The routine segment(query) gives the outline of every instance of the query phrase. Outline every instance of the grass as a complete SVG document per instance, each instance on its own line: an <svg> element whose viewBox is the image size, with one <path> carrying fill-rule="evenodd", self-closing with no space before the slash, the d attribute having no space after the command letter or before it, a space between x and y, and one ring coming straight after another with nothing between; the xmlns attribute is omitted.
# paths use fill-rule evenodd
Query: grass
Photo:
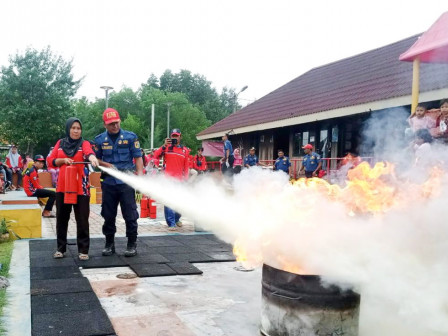
<svg viewBox="0 0 448 336"><path fill-rule="evenodd" d="M2 265L2 267L0 271L0 275L3 276L7 277L8 276L11 258L14 243L13 241L10 241L6 242L0 243L0 262ZM3 308L5 307L6 303L6 289L0 289L0 316L4 315L3 314Z"/></svg>

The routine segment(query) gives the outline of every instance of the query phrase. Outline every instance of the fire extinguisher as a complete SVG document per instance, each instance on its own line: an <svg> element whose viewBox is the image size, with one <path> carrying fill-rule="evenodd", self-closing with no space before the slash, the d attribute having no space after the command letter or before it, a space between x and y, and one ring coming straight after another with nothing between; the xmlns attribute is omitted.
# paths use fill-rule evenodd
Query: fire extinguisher
<svg viewBox="0 0 448 336"><path fill-rule="evenodd" d="M140 203L140 218L145 218L149 216L149 211L148 207L149 203L148 204L149 198L148 200L147 196L143 195L141 200Z"/></svg>
<svg viewBox="0 0 448 336"><path fill-rule="evenodd" d="M77 204L78 188L78 170L76 166L71 166L71 165L66 167L65 174L65 184L64 203L67 204Z"/></svg>
<svg viewBox="0 0 448 336"><path fill-rule="evenodd" d="M156 219L157 215L156 217L157 208L156 205L155 200L151 199L148 200L149 214L149 218L154 219Z"/></svg>

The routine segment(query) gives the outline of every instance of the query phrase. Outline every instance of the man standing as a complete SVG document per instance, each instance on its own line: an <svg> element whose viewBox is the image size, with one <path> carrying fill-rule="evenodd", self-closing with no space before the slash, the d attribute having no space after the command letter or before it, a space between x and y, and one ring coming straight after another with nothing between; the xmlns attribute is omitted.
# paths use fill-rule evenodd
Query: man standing
<svg viewBox="0 0 448 336"><path fill-rule="evenodd" d="M197 153L198 154L193 157L193 169L195 169L199 174L203 174L207 169L207 165L206 158L202 155L203 151L203 150L202 146L201 148L198 148Z"/></svg>
<svg viewBox="0 0 448 336"><path fill-rule="evenodd" d="M278 152L278 157L275 162L274 165L273 169L276 170L282 171L286 173L290 176L291 176L291 165L290 161L288 157L284 155L284 153L282 149L279 149Z"/></svg>
<svg viewBox="0 0 448 336"><path fill-rule="evenodd" d="M233 162L234 164L233 148L231 143L229 140L229 134L225 133L222 139L224 143L224 149L223 147L224 154L222 159L220 160L221 164L221 170L223 174L233 175Z"/></svg>
<svg viewBox="0 0 448 336"><path fill-rule="evenodd" d="M42 216L46 218L56 218L51 212L55 201L56 195L55 191L45 189L40 185L38 173L38 169L43 169L45 162L45 158L41 155L36 155L34 159L34 163L32 167L26 171L26 173L23 178L23 186L24 190L28 197L33 197L44 198L48 197Z"/></svg>
<svg viewBox="0 0 448 336"><path fill-rule="evenodd" d="M126 224L126 235L128 239L127 247L124 254L127 258L137 255L137 246L136 242L138 231L138 227L137 220L139 216L135 199L135 190L120 180L103 173L102 192L102 207L101 214L104 219L104 223L102 231L106 238L105 248L102 253L105 256L109 256L115 253L114 237L116 232L116 220L118 204L120 204L122 214ZM112 108L107 108L103 114L103 120L106 131L95 138L95 153L101 166L117 169L124 172L132 172L136 170L138 175L143 175L143 167L142 154L137 136L132 132L126 131L120 128L121 121L118 112Z"/></svg>
<svg viewBox="0 0 448 336"><path fill-rule="evenodd" d="M253 146L251 149L250 147L249 154L245 157L244 162L244 166L247 168L249 168L253 166L258 166L259 164L259 162L258 158L255 154L255 149Z"/></svg>
<svg viewBox="0 0 448 336"><path fill-rule="evenodd" d="M306 145L301 148L304 149L305 155L304 154L302 165L300 169L299 174L302 174L304 171L307 178L316 177L319 170L321 169L322 163L321 159L319 154L312 152L313 147L310 143Z"/></svg>
<svg viewBox="0 0 448 336"><path fill-rule="evenodd" d="M171 138L166 138L164 145L154 152L154 156L157 160L163 157L165 175L172 177L180 181L184 181L188 180L189 174L189 169L190 161L189 157L190 153L190 149L180 144L181 138L181 131L178 129L173 129L171 133ZM180 214L165 205L164 210L165 218L170 231L174 231L177 225L179 227L183 226L180 220L181 214Z"/></svg>

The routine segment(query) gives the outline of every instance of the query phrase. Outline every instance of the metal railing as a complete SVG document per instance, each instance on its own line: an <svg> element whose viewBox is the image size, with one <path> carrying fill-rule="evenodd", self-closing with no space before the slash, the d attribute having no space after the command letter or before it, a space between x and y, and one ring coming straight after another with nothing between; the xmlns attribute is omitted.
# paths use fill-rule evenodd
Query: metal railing
<svg viewBox="0 0 448 336"><path fill-rule="evenodd" d="M328 176L333 172L338 170L341 166L343 162L350 161L346 158L322 158L322 170L324 170ZM303 159L290 159L291 164L292 168L292 177L296 179L299 175L298 173L300 168L302 164ZM218 161L211 161L207 162L208 169L216 171L220 171L221 163ZM260 160L259 162L260 166L272 169L274 164L275 160ZM366 161L372 164L374 159L371 157L360 157L357 161Z"/></svg>

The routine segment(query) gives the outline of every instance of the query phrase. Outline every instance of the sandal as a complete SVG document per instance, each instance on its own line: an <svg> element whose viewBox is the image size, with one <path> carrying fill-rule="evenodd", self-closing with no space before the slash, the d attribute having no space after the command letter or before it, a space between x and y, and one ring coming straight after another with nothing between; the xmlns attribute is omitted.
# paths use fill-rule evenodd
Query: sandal
<svg viewBox="0 0 448 336"><path fill-rule="evenodd" d="M56 251L53 256L53 258L58 259L64 258L64 253L60 252L61 251Z"/></svg>
<svg viewBox="0 0 448 336"><path fill-rule="evenodd" d="M85 261L89 260L89 258L88 254L79 253L78 258L79 256L79 260L84 261Z"/></svg>

